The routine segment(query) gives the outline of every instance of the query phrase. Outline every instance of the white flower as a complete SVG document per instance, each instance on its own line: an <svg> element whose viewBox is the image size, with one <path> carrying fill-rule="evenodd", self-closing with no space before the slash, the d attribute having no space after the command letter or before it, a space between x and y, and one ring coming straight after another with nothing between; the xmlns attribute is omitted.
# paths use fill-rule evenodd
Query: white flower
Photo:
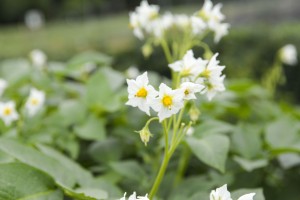
<svg viewBox="0 0 300 200"><path fill-rule="evenodd" d="M210 200L233 200L231 199L231 195L230 193L227 189L227 184L223 185L222 187L215 189L217 190L212 190L210 194Z"/></svg>
<svg viewBox="0 0 300 200"><path fill-rule="evenodd" d="M192 136L193 135L195 130L193 129L195 128L192 127L188 128L188 130L186 132L187 137L188 136Z"/></svg>
<svg viewBox="0 0 300 200"><path fill-rule="evenodd" d="M30 94L26 102L25 107L29 115L29 116L33 116L41 109L44 104L45 98L45 93L42 91L38 90L34 88L33 87L30 91Z"/></svg>
<svg viewBox="0 0 300 200"><path fill-rule="evenodd" d="M150 105L151 103L157 95L159 93L150 85L148 85L149 81L148 79L147 72L146 72L136 78L136 80L128 79L127 78L128 90L128 94L129 92L128 99L129 99L126 103L126 105L131 105L129 106L137 107L148 115L150 115Z"/></svg>
<svg viewBox="0 0 300 200"><path fill-rule="evenodd" d="M137 77L139 74L140 73L138 68L135 66L130 66L125 72L125 73L127 77L132 79Z"/></svg>
<svg viewBox="0 0 300 200"><path fill-rule="evenodd" d="M221 187L216 189L217 190L212 190L210 194L210 200L232 200L230 192L227 190L227 186L226 184ZM250 194L246 194L238 198L238 200L253 200L253 198L255 194L256 193L248 193Z"/></svg>
<svg viewBox="0 0 300 200"><path fill-rule="evenodd" d="M193 52L192 50L188 50L186 54L184 55L183 59L175 62L171 64L169 64L169 66L172 70L180 73L181 77L196 77L206 65L208 61L204 60L200 59L202 58L195 59L194 56Z"/></svg>
<svg viewBox="0 0 300 200"><path fill-rule="evenodd" d="M206 87L201 91L201 94L206 94L209 101L219 92L225 91L225 87L223 83L225 76L224 74L223 76L219 77L212 78L205 82Z"/></svg>
<svg viewBox="0 0 300 200"><path fill-rule="evenodd" d="M184 105L183 97L184 97L182 90L179 89L173 90L169 87L163 83L161 83L159 87L159 97L155 99L151 105L151 106L158 114L159 120L160 122L178 112Z"/></svg>
<svg viewBox="0 0 300 200"><path fill-rule="evenodd" d="M0 98L7 87L7 85L8 85L6 80L0 78Z"/></svg>
<svg viewBox="0 0 300 200"><path fill-rule="evenodd" d="M204 4L201 10L200 9L199 15L206 21L215 21L219 22L225 19L225 17L221 12L220 10L222 6L220 3L214 6L213 7L213 3L209 0L205 0Z"/></svg>
<svg viewBox="0 0 300 200"><path fill-rule="evenodd" d="M213 21L212 21L208 23L209 27L212 31L214 31L215 36L214 37L214 41L215 43L219 42L222 37L228 34L228 30L230 25L227 23L221 23Z"/></svg>
<svg viewBox="0 0 300 200"><path fill-rule="evenodd" d="M145 196L140 196L136 197L136 192L133 193L133 194L129 196L128 200L149 200L148 195L147 193ZM120 200L126 200L126 191L124 195L122 198L118 199Z"/></svg>
<svg viewBox="0 0 300 200"><path fill-rule="evenodd" d="M200 92L203 88L204 90L204 86L203 85L190 82L185 82L180 85L180 89L183 91L184 97L182 97L186 100L196 99L195 93Z"/></svg>
<svg viewBox="0 0 300 200"><path fill-rule="evenodd" d="M133 29L134 34L137 38L142 39L144 38L144 34L143 29L144 29L149 26L149 23L158 16L159 6L155 5L149 5L147 1L145 0L143 0L140 5L140 6L136 8L134 12L129 13L130 19L130 25Z"/></svg>
<svg viewBox="0 0 300 200"><path fill-rule="evenodd" d="M188 27L190 24L190 20L188 16L183 14L176 14L178 15L174 15L174 19L173 20L174 24L180 28L184 29Z"/></svg>
<svg viewBox="0 0 300 200"><path fill-rule="evenodd" d="M202 34L206 28L207 26L204 21L200 18L196 16L192 16L190 19L191 21L192 31L194 35Z"/></svg>
<svg viewBox="0 0 300 200"><path fill-rule="evenodd" d="M30 52L30 57L34 66L40 69L42 69L46 63L47 59L47 57L44 52L38 49L36 49Z"/></svg>
<svg viewBox="0 0 300 200"><path fill-rule="evenodd" d="M220 77L225 66L220 66L219 64L220 62L216 59L218 55L218 53L215 53L209 61L207 66L205 67L202 66L201 73L200 72L200 77L208 79L214 78L213 79Z"/></svg>
<svg viewBox="0 0 300 200"><path fill-rule="evenodd" d="M19 118L19 116L15 109L15 102L11 101L5 103L1 102L0 103L0 117L4 122L6 126L9 126L11 123Z"/></svg>
<svg viewBox="0 0 300 200"><path fill-rule="evenodd" d="M279 52L280 58L282 62L289 65L293 65L297 64L297 50L295 46L291 44L288 44L281 48Z"/></svg>

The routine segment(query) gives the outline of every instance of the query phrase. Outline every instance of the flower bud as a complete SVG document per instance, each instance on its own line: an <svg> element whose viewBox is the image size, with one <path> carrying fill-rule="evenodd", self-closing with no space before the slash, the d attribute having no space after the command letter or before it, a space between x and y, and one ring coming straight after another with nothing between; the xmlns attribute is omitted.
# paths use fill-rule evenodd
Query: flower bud
<svg viewBox="0 0 300 200"><path fill-rule="evenodd" d="M147 145L147 144L152 136L151 132L149 130L148 126L145 126L142 130L138 131L135 131L140 134L140 137L142 141L145 145L146 147Z"/></svg>
<svg viewBox="0 0 300 200"><path fill-rule="evenodd" d="M198 120L200 115L201 114L199 109L194 105L193 104L189 111L189 115L191 120L194 122Z"/></svg>

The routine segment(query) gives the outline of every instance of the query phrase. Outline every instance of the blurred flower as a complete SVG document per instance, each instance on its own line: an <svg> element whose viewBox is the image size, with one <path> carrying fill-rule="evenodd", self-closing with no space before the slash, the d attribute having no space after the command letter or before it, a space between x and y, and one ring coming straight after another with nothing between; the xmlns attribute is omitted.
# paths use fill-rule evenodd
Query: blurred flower
<svg viewBox="0 0 300 200"><path fill-rule="evenodd" d="M185 82L180 85L180 89L182 90L184 95L184 99L187 100L196 99L195 93L199 92L205 87L202 85L190 82Z"/></svg>
<svg viewBox="0 0 300 200"><path fill-rule="evenodd" d="M139 74L140 73L138 68L135 66L130 66L125 72L126 76L131 79L136 78Z"/></svg>
<svg viewBox="0 0 300 200"><path fill-rule="evenodd" d="M227 189L227 184L226 184L221 187L216 189L217 190L212 190L210 194L210 200L232 200L230 192ZM255 194L256 193L251 193L244 195L238 198L238 200L253 200L253 198Z"/></svg>
<svg viewBox="0 0 300 200"><path fill-rule="evenodd" d="M135 131L140 134L140 137L142 141L145 145L146 147L147 145L147 144L152 136L151 132L150 131L148 126L145 126L142 130L138 131Z"/></svg>
<svg viewBox="0 0 300 200"><path fill-rule="evenodd" d="M289 65L293 65L297 64L297 50L295 46L291 44L288 44L284 46L279 50L279 55L282 62Z"/></svg>
<svg viewBox="0 0 300 200"><path fill-rule="evenodd" d="M212 22L209 23L209 26L212 31L214 31L215 37L214 36L214 41L215 43L219 42L221 38L228 34L228 30L230 25L227 23L220 23L212 21Z"/></svg>
<svg viewBox="0 0 300 200"><path fill-rule="evenodd" d="M192 16L190 19L191 21L192 31L194 35L198 35L203 33L205 30L207 26L203 20L201 20L203 19L196 16Z"/></svg>
<svg viewBox="0 0 300 200"><path fill-rule="evenodd" d="M138 38L140 39L144 39L144 29L149 26L149 22L153 20L158 16L159 6L155 5L149 5L147 1L145 0L143 0L140 5L140 6L137 7L134 12L129 13L130 21L130 26L133 30L134 35Z"/></svg>
<svg viewBox="0 0 300 200"><path fill-rule="evenodd" d="M26 12L25 17L25 24L28 28L32 30L36 30L40 28L44 25L44 18L43 14L40 11L36 10L30 10Z"/></svg>
<svg viewBox="0 0 300 200"><path fill-rule="evenodd" d="M161 83L159 87L159 97L155 99L151 105L152 109L158 112L159 121L162 122L164 119L169 117L179 112L178 111L184 106L183 98L184 96L182 90L179 89L173 90L169 87L163 83Z"/></svg>
<svg viewBox="0 0 300 200"><path fill-rule="evenodd" d="M201 72L200 70L204 68L206 66L207 62L206 60L202 60L201 58L196 59L195 60L194 55L192 50L188 50L186 54L184 55L183 59L175 62L171 64L169 64L169 66L172 70L180 73L181 77L195 77Z"/></svg>
<svg viewBox="0 0 300 200"><path fill-rule="evenodd" d="M128 200L149 200L148 195L147 193L145 196L140 196L136 197L136 192L133 193L133 194L129 196ZM126 191L124 195L122 198L118 199L120 200L126 200Z"/></svg>
<svg viewBox="0 0 300 200"><path fill-rule="evenodd" d="M200 114L201 114L199 109L193 104L190 109L188 114L189 114L190 119L195 122L196 121L199 119Z"/></svg>
<svg viewBox="0 0 300 200"><path fill-rule="evenodd" d="M186 135L190 136L194 134L194 130L195 131L193 127L192 127L188 128L188 130L186 131Z"/></svg>
<svg viewBox="0 0 300 200"><path fill-rule="evenodd" d="M150 85L148 85L149 81L148 79L147 72L146 72L136 78L136 80L128 79L127 78L128 90L128 94L129 92L128 99L129 99L126 103L126 105L131 105L129 106L137 107L148 115L150 115L150 105L151 103L157 95L157 91Z"/></svg>
<svg viewBox="0 0 300 200"><path fill-rule="evenodd" d="M7 87L7 85L8 85L6 80L0 78L0 98Z"/></svg>
<svg viewBox="0 0 300 200"><path fill-rule="evenodd" d="M25 105L25 107L28 112L29 116L34 116L42 107L44 103L45 99L45 93L42 91L38 90L34 88L33 87L30 91L30 94L28 99Z"/></svg>
<svg viewBox="0 0 300 200"><path fill-rule="evenodd" d="M38 49L37 49L30 51L30 58L34 66L40 69L40 70L43 69L44 65L46 64L47 58L47 57L44 52Z"/></svg>
<svg viewBox="0 0 300 200"><path fill-rule="evenodd" d="M199 83L205 85L205 88L200 92L203 94L207 93L206 94L209 100L211 100L216 94L218 92L224 91L225 89L223 82L226 75L222 75L222 72L225 67L226 66L221 66L220 67L219 62L216 58L218 56L217 52L210 60L207 66L201 69L202 70L197 81L197 83Z"/></svg>
<svg viewBox="0 0 300 200"><path fill-rule="evenodd" d="M15 102L11 101L5 103L4 102L0 102L0 117L4 122L6 126L9 126L11 123L19 118L19 116L15 109Z"/></svg>

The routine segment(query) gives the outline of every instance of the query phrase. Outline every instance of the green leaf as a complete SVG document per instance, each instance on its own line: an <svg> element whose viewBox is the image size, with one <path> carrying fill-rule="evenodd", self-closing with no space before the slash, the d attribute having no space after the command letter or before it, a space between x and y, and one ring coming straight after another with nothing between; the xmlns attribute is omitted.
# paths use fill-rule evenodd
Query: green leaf
<svg viewBox="0 0 300 200"><path fill-rule="evenodd" d="M123 103L121 104L120 94L119 91L115 91L114 88L115 87L111 82L103 71L99 71L93 75L89 80L87 83L87 87L85 97L85 101L88 106L98 111L105 111L112 112L116 111L120 108Z"/></svg>
<svg viewBox="0 0 300 200"><path fill-rule="evenodd" d="M59 106L58 116L61 121L64 125L68 125L77 124L85 120L86 112L86 108L83 103L77 100L64 100Z"/></svg>
<svg viewBox="0 0 300 200"><path fill-rule="evenodd" d="M239 124L236 128L232 136L232 150L238 153L243 157L249 159L253 159L257 157L261 154L262 150L262 144L261 133L262 131L260 126L249 124Z"/></svg>
<svg viewBox="0 0 300 200"><path fill-rule="evenodd" d="M56 183L60 185L65 186L72 188L75 184L76 183L76 179L73 175L73 173L68 170L63 164L56 160L50 157L48 157L40 152L30 147L24 145L18 142L11 140L0 138L0 149L6 153L14 157L22 162L38 169L48 174L54 179Z"/></svg>
<svg viewBox="0 0 300 200"><path fill-rule="evenodd" d="M17 200L21 199L32 200L62 200L63 198L62 192L56 189L54 182L51 178L42 172L27 165L20 163L10 163L6 164L0 164L0 200Z"/></svg>
<svg viewBox="0 0 300 200"><path fill-rule="evenodd" d="M103 118L97 118L96 116L92 115L90 115L88 119L86 119L84 123L80 125L75 127L75 131L76 135L83 139L90 140L101 140L105 139L106 135L106 128L105 130L106 120Z"/></svg>
<svg viewBox="0 0 300 200"><path fill-rule="evenodd" d="M98 52L94 52L90 51L92 52L85 52L75 56L68 62L67 67L67 68L75 70L78 70L78 68L83 67L81 66L87 63L95 63L95 64L103 66L104 65L111 65L112 61L112 58L104 54Z"/></svg>
<svg viewBox="0 0 300 200"><path fill-rule="evenodd" d="M127 178L137 181L140 181L144 179L146 175L146 174L142 167L135 161L125 161L121 162L116 162L110 163L110 167L111 166L113 170Z"/></svg>
<svg viewBox="0 0 300 200"><path fill-rule="evenodd" d="M267 159L263 159L249 160L241 157L235 156L232 158L244 169L249 172L250 172L256 169L264 167L268 165L268 161Z"/></svg>
<svg viewBox="0 0 300 200"><path fill-rule="evenodd" d="M267 126L265 134L267 143L274 149L291 149L291 150L295 149L295 151L300 151L300 136L299 132L300 128L299 121L295 119L288 117L283 117L283 118L271 123Z"/></svg>
<svg viewBox="0 0 300 200"><path fill-rule="evenodd" d="M9 86L14 85L29 78L31 69L28 61L24 59L17 59L13 60L7 60L2 62L0 66L0 70L1 78L2 78L9 82ZM12 72L12 69L16 69L17 67L17 70L13 70Z"/></svg>
<svg viewBox="0 0 300 200"><path fill-rule="evenodd" d="M78 164L69 158L59 152L48 146L40 144L37 145L37 146L39 150L48 156L58 161L70 172L72 172L73 176L75 177L77 182L81 187L88 186L93 180L92 174L88 171L83 168Z"/></svg>
<svg viewBox="0 0 300 200"><path fill-rule="evenodd" d="M232 199L236 200L243 195L251 193L255 193L255 195L253 199L254 200L265 200L262 189L258 188L254 188L256 189L240 189L233 192L231 194Z"/></svg>
<svg viewBox="0 0 300 200"><path fill-rule="evenodd" d="M217 134L221 134L230 132L234 130L233 128L235 128L230 124L225 122L214 120L207 120L205 121L199 125L195 127L194 135L197 137L201 137L204 135Z"/></svg>
<svg viewBox="0 0 300 200"><path fill-rule="evenodd" d="M225 170L225 165L229 148L229 140L226 136L220 135L209 135L202 138L200 139L192 137L188 137L186 140L193 153L202 161L206 164L217 169L222 172L226 171Z"/></svg>

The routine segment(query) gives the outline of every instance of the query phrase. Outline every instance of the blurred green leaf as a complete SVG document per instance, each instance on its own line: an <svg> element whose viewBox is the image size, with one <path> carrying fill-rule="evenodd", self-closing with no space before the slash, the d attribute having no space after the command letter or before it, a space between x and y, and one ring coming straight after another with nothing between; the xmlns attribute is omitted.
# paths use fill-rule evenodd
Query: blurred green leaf
<svg viewBox="0 0 300 200"><path fill-rule="evenodd" d="M262 159L250 160L240 157L236 156L235 155L233 159L244 169L249 172L253 171L254 170L259 168L266 167L268 164L268 160L266 159Z"/></svg>
<svg viewBox="0 0 300 200"><path fill-rule="evenodd" d="M65 100L59 105L58 116L60 118L56 119L62 121L60 122L67 126L68 125L77 124L85 120L86 115L87 111L85 105L81 102L77 100Z"/></svg>
<svg viewBox="0 0 300 200"><path fill-rule="evenodd" d="M38 200L62 200L63 196L61 191L56 189L54 182L51 178L42 172L36 169L24 164L20 163L10 163L6 164L0 164L0 200L15 200L19 199Z"/></svg>
<svg viewBox="0 0 300 200"><path fill-rule="evenodd" d="M258 188L253 188L255 189L240 189L233 192L231 194L232 199L236 200L243 195L251 193L255 193L255 195L253 199L254 200L265 200L264 195L262 189Z"/></svg>
<svg viewBox="0 0 300 200"><path fill-rule="evenodd" d="M144 170L141 166L140 164L135 161L124 161L120 162L116 162L110 163L110 167L111 166L113 170L127 178L137 181L141 181L142 180L145 178L146 174Z"/></svg>
<svg viewBox="0 0 300 200"><path fill-rule="evenodd" d="M243 157L248 159L252 159L257 157L258 156L262 153L262 141L261 136L262 130L260 126L251 124L247 124L241 123L236 128L233 134L232 135L232 149L233 151L238 153Z"/></svg>
<svg viewBox="0 0 300 200"><path fill-rule="evenodd" d="M79 54L75 56L68 62L67 67L69 69L77 70L85 64L88 63L95 63L95 64L103 66L103 65L110 66L112 62L112 58L104 54L98 52L94 52L90 51L92 52L86 52Z"/></svg>
<svg viewBox="0 0 300 200"><path fill-rule="evenodd" d="M106 120L103 118L97 118L96 116L92 115L90 115L84 122L84 123L75 127L75 132L77 135L79 137L83 139L90 140L101 140L105 139L106 135L106 128L105 130Z"/></svg>
<svg viewBox="0 0 300 200"><path fill-rule="evenodd" d="M202 161L206 164L219 170L219 171L224 172L225 170L225 165L229 148L229 140L226 136L220 135L207 135L209 136L205 136L202 138L198 138L190 137L186 138L187 143L191 149L194 154Z"/></svg>
<svg viewBox="0 0 300 200"><path fill-rule="evenodd" d="M199 125L195 127L195 129L194 133L195 137L199 137L200 138L204 135L217 134L221 134L230 132L234 130L234 127L230 124L225 122L214 120L205 120L204 122Z"/></svg>
<svg viewBox="0 0 300 200"><path fill-rule="evenodd" d="M0 149L6 153L14 157L20 161L24 163L34 167L48 174L60 185L71 187L75 186L76 180L76 179L72 173L66 168L65 168L63 164L56 160L43 154L40 152L32 148L15 141L2 138L0 138Z"/></svg>

